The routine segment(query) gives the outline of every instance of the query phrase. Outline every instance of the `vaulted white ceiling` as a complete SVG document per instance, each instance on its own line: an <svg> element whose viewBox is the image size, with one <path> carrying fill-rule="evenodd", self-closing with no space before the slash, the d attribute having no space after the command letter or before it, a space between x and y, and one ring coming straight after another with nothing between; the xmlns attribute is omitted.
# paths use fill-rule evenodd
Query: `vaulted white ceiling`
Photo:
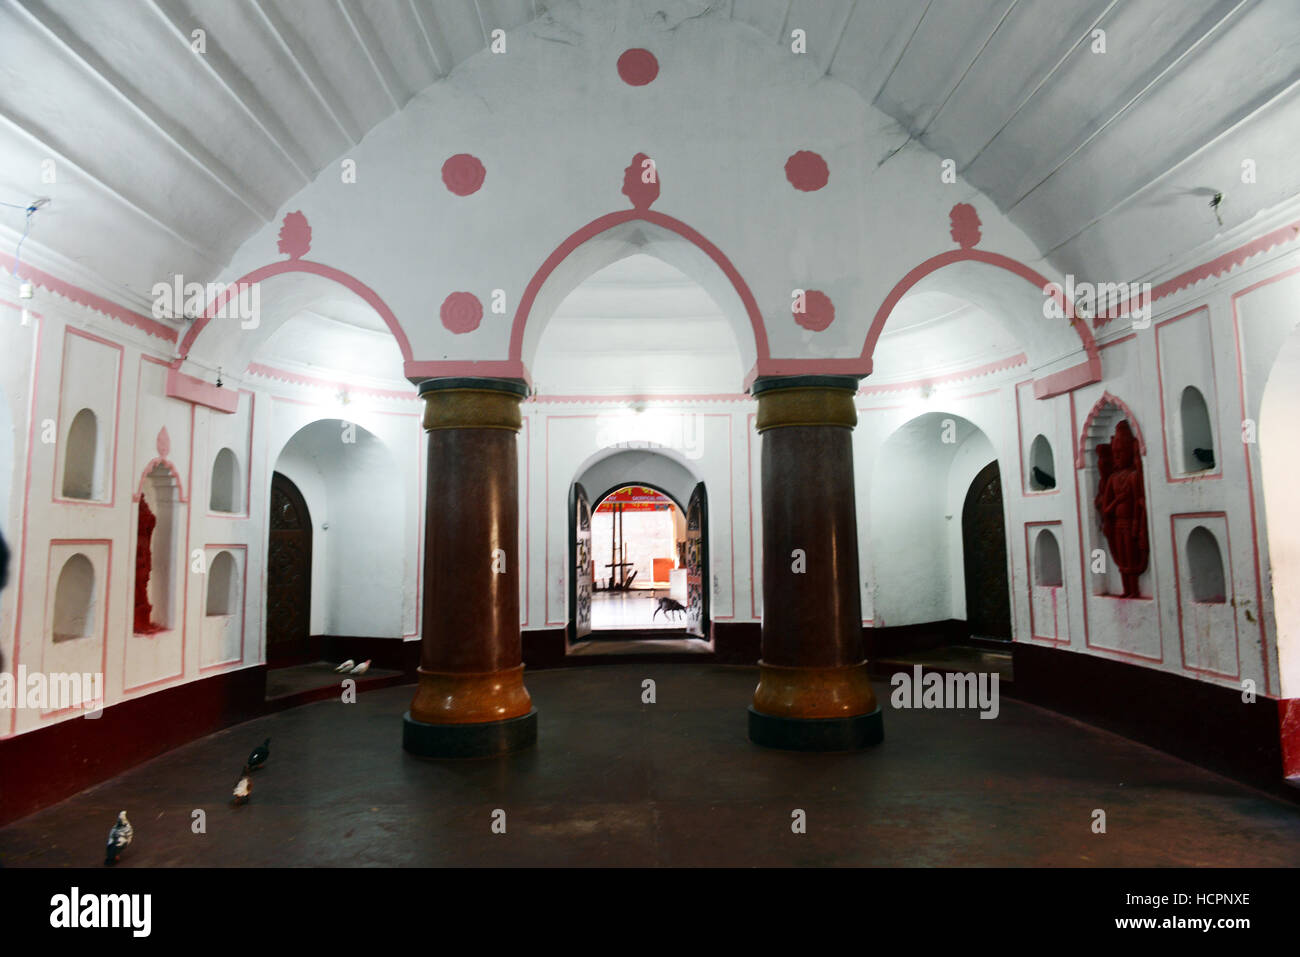
<svg viewBox="0 0 1300 957"><path fill-rule="evenodd" d="M945 159L1021 227L1059 271L1110 279L1141 278L1300 191L1300 0L712 0L661 0L662 6L729 18L788 48L792 29L806 30L809 57L898 122L896 143L873 160L881 165L919 144ZM229 262L235 250L317 174L420 92L484 49L492 29L510 30L546 15L547 0L0 0L0 201L22 204L45 194L55 201L37 215L23 257L144 310L139 276L165 282L174 272L211 280ZM22 211L0 206L0 241L10 254L23 226ZM1246 160L1256 163L1256 183L1241 182ZM1208 199L1223 191L1220 227ZM198 29L204 30L205 55L190 49ZM56 182L42 180L52 161Z"/></svg>

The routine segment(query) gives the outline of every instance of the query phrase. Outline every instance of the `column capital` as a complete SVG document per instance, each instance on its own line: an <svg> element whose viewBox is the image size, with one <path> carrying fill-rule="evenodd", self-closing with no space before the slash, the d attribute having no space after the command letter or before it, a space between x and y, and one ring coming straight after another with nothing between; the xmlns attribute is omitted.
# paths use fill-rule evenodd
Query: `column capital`
<svg viewBox="0 0 1300 957"><path fill-rule="evenodd" d="M518 432L522 425L519 404L528 394L528 386L520 380L482 377L446 377L426 380L419 385L418 392L425 402L423 426L426 431L445 429L497 429Z"/></svg>
<svg viewBox="0 0 1300 957"><path fill-rule="evenodd" d="M749 391L759 401L755 427L761 433L770 429L799 426L830 426L852 428L858 423L854 399L858 386L857 377L849 376L802 375L798 376L766 377L756 380Z"/></svg>

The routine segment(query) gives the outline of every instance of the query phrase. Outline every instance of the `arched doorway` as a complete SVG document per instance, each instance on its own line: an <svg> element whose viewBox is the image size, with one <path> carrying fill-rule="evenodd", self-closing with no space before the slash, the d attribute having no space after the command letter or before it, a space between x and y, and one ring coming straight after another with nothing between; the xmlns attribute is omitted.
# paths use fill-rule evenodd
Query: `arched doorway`
<svg viewBox="0 0 1300 957"><path fill-rule="evenodd" d="M958 414L937 410L916 415L896 428L876 451L869 492L869 531L864 541L862 565L870 570L873 618L887 627L935 625L934 634L958 632L1004 638L1011 637L1005 522L1002 510L1000 471L993 443L980 427ZM1004 611L985 611L987 592L990 610L996 597Z"/></svg>
<svg viewBox="0 0 1300 957"><path fill-rule="evenodd" d="M665 489L643 480L617 483L592 499L581 482L574 483L570 498L571 585L569 634L575 640L662 638L681 636L708 638L707 497L703 484L697 482L685 507Z"/></svg>
<svg viewBox="0 0 1300 957"><path fill-rule="evenodd" d="M281 473L275 472L272 477L269 519L266 600L266 658L269 666L277 666L302 660L309 653L308 642L310 635L312 556L312 521L305 499L296 485Z"/></svg>
<svg viewBox="0 0 1300 957"><path fill-rule="evenodd" d="M1011 640L1012 633L1007 566L1006 536L1000 470L997 462L993 461L983 468L970 483L962 510L962 538L967 624L972 637Z"/></svg>

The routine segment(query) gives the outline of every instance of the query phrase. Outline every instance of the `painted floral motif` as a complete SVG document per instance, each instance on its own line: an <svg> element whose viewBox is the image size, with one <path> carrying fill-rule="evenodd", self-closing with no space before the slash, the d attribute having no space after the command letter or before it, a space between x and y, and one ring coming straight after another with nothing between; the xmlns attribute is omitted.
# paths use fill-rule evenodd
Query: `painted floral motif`
<svg viewBox="0 0 1300 957"><path fill-rule="evenodd" d="M453 292L445 298L440 310L440 315L443 326L455 334L464 334L475 330L479 325L483 316L483 306L477 297L468 292Z"/></svg>
<svg viewBox="0 0 1300 957"><path fill-rule="evenodd" d="M814 191L822 189L827 184L829 177L829 168L823 157L816 152L805 150L800 150L789 157L784 167L787 179L794 188L803 191Z"/></svg>
<svg viewBox="0 0 1300 957"><path fill-rule="evenodd" d="M950 236L964 249L972 248L977 245L981 238L981 221L972 204L960 203L953 206L950 212Z"/></svg>
<svg viewBox="0 0 1300 957"><path fill-rule="evenodd" d="M618 59L617 68L620 78L626 83L633 86L643 86L648 84L656 78L659 70L657 59L650 51L639 48L626 50Z"/></svg>
<svg viewBox="0 0 1300 957"><path fill-rule="evenodd" d="M660 183L657 169L646 153L638 153L634 157L630 165L625 168L622 193L629 198L636 209L643 210L648 209L660 196Z"/></svg>
<svg viewBox="0 0 1300 957"><path fill-rule="evenodd" d="M468 196L478 191L483 184L486 174L485 166L478 158L470 154L463 153L451 156L443 164L441 174L443 181L449 191L458 196Z"/></svg>
<svg viewBox="0 0 1300 957"><path fill-rule="evenodd" d="M824 331L835 319L835 310L832 301L826 294L817 290L807 290L802 297L795 300L792 305L792 313L796 322L801 326L812 331Z"/></svg>
<svg viewBox="0 0 1300 957"><path fill-rule="evenodd" d="M279 253L287 254L291 259L301 259L310 249L312 231L304 215L298 211L289 213L285 216L279 233L278 248Z"/></svg>

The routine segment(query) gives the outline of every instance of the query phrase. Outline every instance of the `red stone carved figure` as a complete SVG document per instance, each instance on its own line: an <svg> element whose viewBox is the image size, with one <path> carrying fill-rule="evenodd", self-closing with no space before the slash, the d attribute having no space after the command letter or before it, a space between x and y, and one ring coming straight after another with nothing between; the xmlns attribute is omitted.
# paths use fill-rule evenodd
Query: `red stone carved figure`
<svg viewBox="0 0 1300 957"><path fill-rule="evenodd" d="M1120 572L1123 586L1122 597L1131 598L1139 597L1139 577L1148 565L1149 551L1144 483L1136 439L1127 421L1123 420L1117 424L1110 446L1098 446L1098 465L1101 481L1095 503L1112 558Z"/></svg>
<svg viewBox="0 0 1300 957"><path fill-rule="evenodd" d="M152 535L156 525L156 518L143 497L139 501L135 574L134 613L134 633L139 634L148 634L158 630L152 622L152 609L148 596L148 584L151 574L152 558L151 549Z"/></svg>

